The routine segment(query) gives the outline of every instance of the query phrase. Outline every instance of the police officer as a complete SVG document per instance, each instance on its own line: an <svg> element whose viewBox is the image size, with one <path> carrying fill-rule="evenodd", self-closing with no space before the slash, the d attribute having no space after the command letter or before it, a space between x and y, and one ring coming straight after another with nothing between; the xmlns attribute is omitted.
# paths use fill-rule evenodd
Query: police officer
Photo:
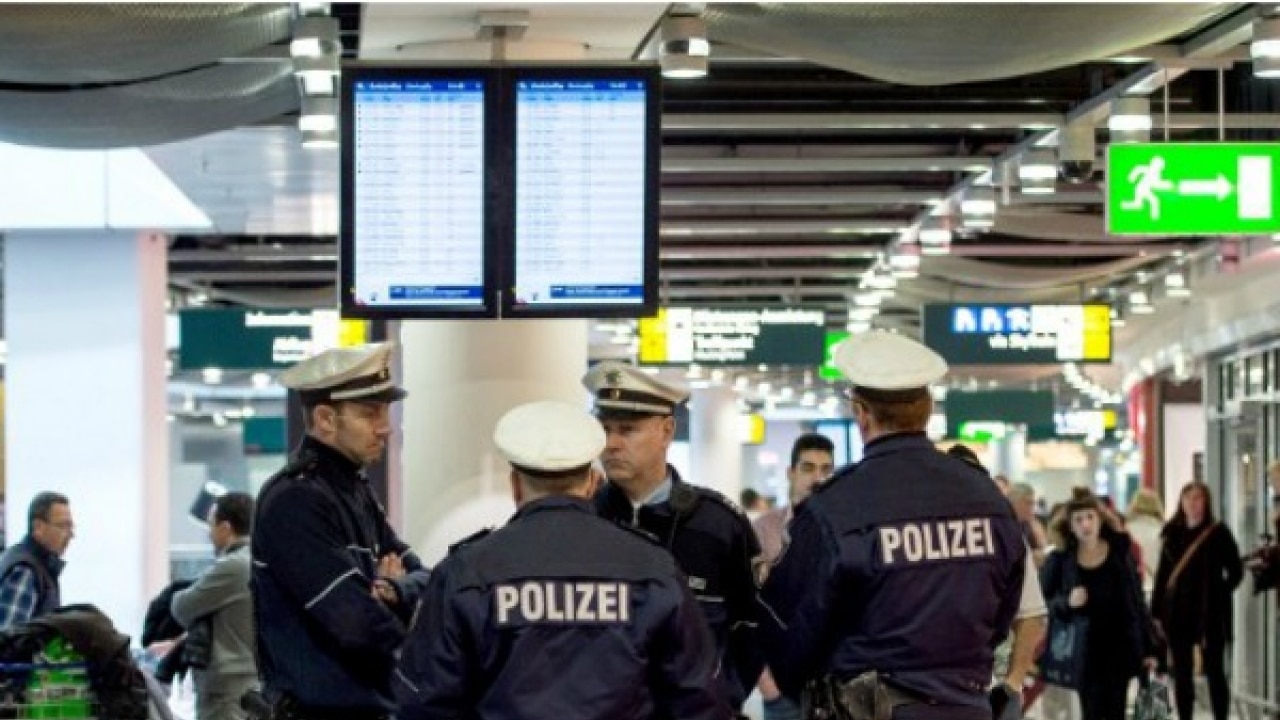
<svg viewBox="0 0 1280 720"><path fill-rule="evenodd" d="M597 516L590 500L596 481L591 465L606 441L597 421L583 410L559 402L535 402L512 409L497 423L493 441L511 464L510 483L518 511L505 527L463 540L436 569L404 648L396 684L400 720L471 717L594 720L668 718L723 719L729 711L713 680L716 666L710 632L670 555L640 534L627 531Z"/></svg>
<svg viewBox="0 0 1280 720"><path fill-rule="evenodd" d="M928 386L946 374L946 363L930 349L904 337L883 331L856 335L836 349L835 363L851 384L852 410L865 444L862 461L837 473L799 507L789 528L790 541L765 584L761 597L768 611L762 632L769 667L786 694L820 699L828 689L866 715L905 719L989 720L993 712L987 694L993 667L993 649L1008 632L1022 598L1026 548L1011 506L982 471L936 450L924 433L933 406Z"/></svg>
<svg viewBox="0 0 1280 720"><path fill-rule="evenodd" d="M269 480L260 493L251 547L260 668L267 701L274 705L277 717L311 720L370 720L388 717L394 708L390 685L395 652L403 641L407 621L427 580L427 570L392 530L365 477L365 467L381 457L390 433L389 404L407 396L394 382L389 371L390 344L378 344L328 350L285 371L281 383L299 391L307 434L286 467Z"/></svg>
<svg viewBox="0 0 1280 720"><path fill-rule="evenodd" d="M758 603L752 565L761 553L758 541L747 517L723 496L707 488L686 484L665 457L675 434L675 408L689 398L687 390L663 382L633 366L605 361L591 368L582 381L595 398L595 410L608 439L601 457L608 481L596 495L597 508L603 516L650 533L673 554L709 622L721 665L720 678L731 706L738 709L759 679L764 661L756 638Z"/></svg>

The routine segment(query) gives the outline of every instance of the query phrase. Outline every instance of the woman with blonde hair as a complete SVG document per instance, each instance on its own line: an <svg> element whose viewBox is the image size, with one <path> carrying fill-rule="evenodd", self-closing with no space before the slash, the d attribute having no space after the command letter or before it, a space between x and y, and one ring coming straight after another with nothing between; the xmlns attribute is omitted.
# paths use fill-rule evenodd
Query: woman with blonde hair
<svg viewBox="0 0 1280 720"><path fill-rule="evenodd" d="M1161 535L1165 520L1163 507L1159 496L1152 490L1144 488L1137 491L1131 501L1126 516L1128 530L1141 551L1141 560L1140 567L1144 590L1149 596L1154 586L1155 575L1163 547Z"/></svg>
<svg viewBox="0 0 1280 720"><path fill-rule="evenodd" d="M1130 682L1145 667L1149 669L1156 666L1150 618L1141 594L1140 584L1130 547L1130 537L1107 522L1103 505L1097 498L1081 496L1070 501L1058 522L1058 531L1066 543L1050 555L1041 573L1043 591L1051 613L1050 646L1054 643L1054 626L1060 623L1072 624L1079 615L1088 619L1084 642L1069 648L1052 647L1053 653L1075 654L1083 670L1082 676L1075 679L1083 716L1087 720L1124 720L1126 716L1126 694Z"/></svg>

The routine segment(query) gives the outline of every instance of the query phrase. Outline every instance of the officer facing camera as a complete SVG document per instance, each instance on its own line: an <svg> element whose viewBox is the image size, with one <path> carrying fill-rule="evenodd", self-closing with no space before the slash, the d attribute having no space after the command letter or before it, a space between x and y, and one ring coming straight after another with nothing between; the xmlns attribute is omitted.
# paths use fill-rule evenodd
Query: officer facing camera
<svg viewBox="0 0 1280 720"><path fill-rule="evenodd" d="M732 707L738 710L755 685L764 667L756 636L758 606L753 565L760 554L759 542L746 515L720 494L708 488L685 483L665 458L675 433L675 410L690 397L686 389L659 380L634 366L613 362L600 362L583 377L583 385L595 396L595 412L608 438L600 458L609 482L596 495L597 508L602 516L653 535L673 555L706 616L716 642L716 659L721 663L720 680Z"/></svg>
<svg viewBox="0 0 1280 720"><path fill-rule="evenodd" d="M365 467L381 458L391 431L389 405L407 396L393 381L389 368L391 345L378 344L328 350L283 372L281 383L299 392L307 434L285 468L270 479L260 492L251 549L260 670L266 699L274 708L276 717L304 720L383 720L395 709L390 686L395 652L404 639L405 627L427 578L427 570L391 528L366 478Z"/></svg>
<svg viewBox="0 0 1280 720"><path fill-rule="evenodd" d="M464 539L435 570L405 645L397 675L398 720L468 717L578 718L584 720L669 718L722 719L729 713L714 677L718 667L710 633L671 556L643 535L623 529L595 515L591 499L597 481L590 466L606 442L598 422L583 410L559 402L536 402L516 407L501 418L494 432L494 443L511 464L510 483L518 511L505 527Z"/></svg>
<svg viewBox="0 0 1280 720"><path fill-rule="evenodd" d="M880 720L990 720L993 709L988 693L993 667L993 650L1008 633L1023 594L1026 547L1011 506L983 471L937 450L924 432L933 405L928 386L944 377L948 366L935 352L900 335L876 331L853 336L837 349L834 361L851 385L851 408L865 444L863 460L835 474L798 507L789 529L790 539L761 592L767 608L760 630L768 663L785 695L800 696L810 713ZM814 707L834 701L839 707Z"/></svg>

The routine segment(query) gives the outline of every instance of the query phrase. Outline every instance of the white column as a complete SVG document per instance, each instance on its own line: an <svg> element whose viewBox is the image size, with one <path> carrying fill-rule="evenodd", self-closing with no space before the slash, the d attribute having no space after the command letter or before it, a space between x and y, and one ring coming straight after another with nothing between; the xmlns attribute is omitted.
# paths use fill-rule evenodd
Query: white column
<svg viewBox="0 0 1280 720"><path fill-rule="evenodd" d="M690 476L685 479L692 483L715 489L736 503L742 490L742 444L739 425L740 420L734 391L727 387L713 387L694 391L690 401Z"/></svg>
<svg viewBox="0 0 1280 720"><path fill-rule="evenodd" d="M122 633L138 636L148 599L168 581L168 513L165 337L166 238L162 235L96 231L59 231L55 233L14 233L4 237L4 319L8 352L5 401L7 461L6 524L14 541L25 533L27 504L39 491L50 490L68 495L76 528L61 583L63 603L92 602L109 615Z"/></svg>
<svg viewBox="0 0 1280 720"><path fill-rule="evenodd" d="M1027 435L1025 430L1011 430L1001 439L994 442L994 466L991 470L992 474L1003 474L1013 483L1024 482Z"/></svg>
<svg viewBox="0 0 1280 720"><path fill-rule="evenodd" d="M509 467L492 445L492 431L499 417L514 406L534 400L560 400L589 407L589 396L579 383L588 366L588 326L586 320L522 320L514 321L405 321L401 323L403 385L411 394L402 404L401 496L403 537L429 565L443 557L449 545L480 529L502 525L515 510L507 480Z"/></svg>

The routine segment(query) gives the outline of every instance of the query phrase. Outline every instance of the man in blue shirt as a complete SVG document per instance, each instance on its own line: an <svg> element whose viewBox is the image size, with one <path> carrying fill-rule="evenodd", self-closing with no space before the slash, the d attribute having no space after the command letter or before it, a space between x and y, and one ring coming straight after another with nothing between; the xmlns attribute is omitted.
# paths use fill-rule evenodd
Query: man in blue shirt
<svg viewBox="0 0 1280 720"><path fill-rule="evenodd" d="M663 381L634 366L608 361L595 364L583 378L583 384L594 396L595 411L607 438L600 459L608 480L596 494L596 510L605 518L652 535L674 556L712 629L720 671L718 678L732 707L738 710L759 679L764 664L757 639L758 607L755 567L761 552L759 543L746 515L716 490L686 482L666 458L676 430L675 409L690 397L686 389Z"/></svg>
<svg viewBox="0 0 1280 720"><path fill-rule="evenodd" d="M59 576L65 564L61 558L74 535L74 527L67 497L56 492L42 492L31 501L28 513L28 533L21 541L8 549L0 559L0 630L16 626L48 613L60 605Z"/></svg>

